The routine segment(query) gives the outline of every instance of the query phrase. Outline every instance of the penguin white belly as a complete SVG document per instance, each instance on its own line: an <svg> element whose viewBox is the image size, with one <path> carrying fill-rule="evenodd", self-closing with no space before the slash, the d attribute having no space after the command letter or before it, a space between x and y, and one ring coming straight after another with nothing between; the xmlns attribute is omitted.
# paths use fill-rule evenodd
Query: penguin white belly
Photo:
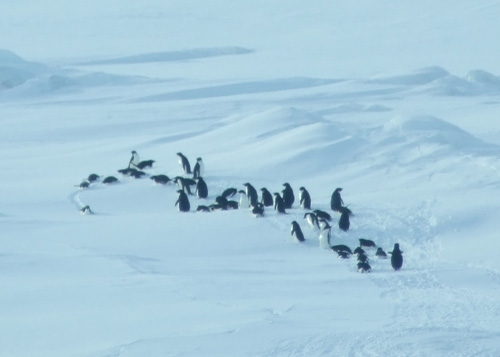
<svg viewBox="0 0 500 357"><path fill-rule="evenodd" d="M322 230L319 236L319 239L320 247L324 249L331 249L330 242L330 231L329 229L326 229Z"/></svg>
<svg viewBox="0 0 500 357"><path fill-rule="evenodd" d="M242 208L246 208L250 207L249 201L247 195L243 193L240 193L239 202L239 207Z"/></svg>

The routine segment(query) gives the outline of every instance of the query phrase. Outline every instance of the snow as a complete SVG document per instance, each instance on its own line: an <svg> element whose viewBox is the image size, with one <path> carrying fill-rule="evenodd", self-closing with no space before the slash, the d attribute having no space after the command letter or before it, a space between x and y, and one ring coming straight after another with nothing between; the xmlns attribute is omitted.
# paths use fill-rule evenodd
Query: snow
<svg viewBox="0 0 500 357"><path fill-rule="evenodd" d="M500 73L498 45L500 3L489 1L352 2L312 1L194 1L54 1L43 6L34 0L0 2L0 145L3 173L0 188L0 356L102 357L168 356L500 356L500 267L496 256L500 159ZM332 243L358 247L360 238L371 239L388 252L399 242L405 259L401 271L392 271L390 260L376 259L374 249L367 249L372 271L359 274L355 257L340 260L334 252L320 247L319 232L308 225L297 199L301 185L311 193L312 207L332 214ZM247 209L196 213L197 205L210 205L228 187L243 189L246 182L280 193L286 181L294 188L296 202L284 215L266 207L264 217L256 217ZM202 156L209 193L207 200L189 196L192 211L182 214L175 206L178 188L172 183L161 186L148 178L152 175L183 176L176 153L186 154L192 165ZM347 233L338 228L339 213L330 210L330 197L336 187L342 187L342 199L353 212ZM144 160L156 160L145 178L136 179L117 173L128 165L132 149ZM307 241L298 244L289 233L292 220L299 223ZM102 176L85 190L78 187L92 172ZM119 183L105 185L102 178L114 175ZM80 210L88 204L94 214L82 214Z"/></svg>

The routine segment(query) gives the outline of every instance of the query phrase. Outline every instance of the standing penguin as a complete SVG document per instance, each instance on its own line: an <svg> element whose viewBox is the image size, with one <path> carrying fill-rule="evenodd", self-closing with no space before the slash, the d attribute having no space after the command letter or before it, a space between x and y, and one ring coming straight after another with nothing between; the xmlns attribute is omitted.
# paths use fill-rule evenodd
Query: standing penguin
<svg viewBox="0 0 500 357"><path fill-rule="evenodd" d="M262 195L261 196L261 203L266 207L273 206L274 202L272 194L265 188L261 188Z"/></svg>
<svg viewBox="0 0 500 357"><path fill-rule="evenodd" d="M178 186L178 188L182 190L187 194L191 195L192 194L191 190L190 185L191 182L184 178L179 176L178 176L173 179L173 180Z"/></svg>
<svg viewBox="0 0 500 357"><path fill-rule="evenodd" d="M131 166L135 167L139 164L140 160L138 153L135 150L131 152L132 155L129 162L128 168L131 168Z"/></svg>
<svg viewBox="0 0 500 357"><path fill-rule="evenodd" d="M326 249L331 249L330 239L331 237L331 226L327 225L323 227L320 233L319 238L320 247Z"/></svg>
<svg viewBox="0 0 500 357"><path fill-rule="evenodd" d="M311 199L310 195L307 190L303 187L300 187L299 190L299 198L300 206L304 209L311 209Z"/></svg>
<svg viewBox="0 0 500 357"><path fill-rule="evenodd" d="M340 211L344 204L342 199L340 193L342 190L342 188L336 188L333 193L331 197L331 209L334 211Z"/></svg>
<svg viewBox="0 0 500 357"><path fill-rule="evenodd" d="M299 224L295 221L293 221L291 225L291 235L299 242L304 242L305 240L304 236Z"/></svg>
<svg viewBox="0 0 500 357"><path fill-rule="evenodd" d="M181 166L185 175L192 174L190 164L187 158L180 152L177 153L179 163Z"/></svg>
<svg viewBox="0 0 500 357"><path fill-rule="evenodd" d="M256 205L258 201L258 195L256 189L249 183L245 183L244 186L245 186L246 194L250 203L251 206L256 206Z"/></svg>
<svg viewBox="0 0 500 357"><path fill-rule="evenodd" d="M182 190L178 190L177 193L179 194L178 199L175 204L178 208L180 212L188 212L190 209L190 205L189 200L187 194L183 191Z"/></svg>
<svg viewBox="0 0 500 357"><path fill-rule="evenodd" d="M311 228L316 230L320 229L318 217L314 214L315 213L309 212L304 215L304 219L306 219Z"/></svg>
<svg viewBox="0 0 500 357"><path fill-rule="evenodd" d="M400 250L398 242L394 246L393 251L388 253L391 254L391 264L393 268L395 271L400 270L403 264L403 258L402 253L404 253Z"/></svg>
<svg viewBox="0 0 500 357"><path fill-rule="evenodd" d="M204 175L204 164L201 157L199 157L198 156L197 161L193 169L193 178L203 177Z"/></svg>
<svg viewBox="0 0 500 357"><path fill-rule="evenodd" d="M202 198L203 199L207 198L208 194L208 188L206 183L203 179L202 177L198 177L197 179L196 177L196 193L198 198Z"/></svg>
<svg viewBox="0 0 500 357"><path fill-rule="evenodd" d="M350 222L349 218L351 211L348 209L342 209L342 213L339 220L338 224L340 229L344 231L346 231L348 230L350 226Z"/></svg>
<svg viewBox="0 0 500 357"><path fill-rule="evenodd" d="M247 195L245 191L244 190L240 190L238 191L239 195L239 203L238 205L240 209L242 209L249 208L250 206L249 200Z"/></svg>
<svg viewBox="0 0 500 357"><path fill-rule="evenodd" d="M292 208L295 198L292 187L291 187L289 183L284 183L283 186L285 187L282 191L283 195L282 196L284 204L285 209L287 209Z"/></svg>
<svg viewBox="0 0 500 357"><path fill-rule="evenodd" d="M277 212L281 214L286 214L284 202L282 198L279 194L280 193L274 193L275 198L274 203L274 207Z"/></svg>

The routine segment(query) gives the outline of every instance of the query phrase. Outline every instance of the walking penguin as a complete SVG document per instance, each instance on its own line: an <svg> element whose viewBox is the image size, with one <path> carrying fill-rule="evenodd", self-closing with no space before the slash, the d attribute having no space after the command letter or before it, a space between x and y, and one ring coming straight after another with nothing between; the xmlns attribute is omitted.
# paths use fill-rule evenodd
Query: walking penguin
<svg viewBox="0 0 500 357"><path fill-rule="evenodd" d="M343 206L343 201L341 197L340 193L342 190L342 188L336 188L333 193L331 199L331 209L334 211L341 211L341 210Z"/></svg>
<svg viewBox="0 0 500 357"><path fill-rule="evenodd" d="M403 264L403 259L402 252L399 247L399 242L394 245L393 251L388 253L391 254L391 264L393 268L395 271L400 270Z"/></svg>
<svg viewBox="0 0 500 357"><path fill-rule="evenodd" d="M193 171L193 178L203 177L204 175L204 165L203 161L201 157L198 157L195 165Z"/></svg>
<svg viewBox="0 0 500 357"><path fill-rule="evenodd" d="M304 235L299 224L295 221L293 221L291 225L291 235L299 242L304 242L305 240Z"/></svg>
<svg viewBox="0 0 500 357"><path fill-rule="evenodd" d="M180 212L188 212L190 209L190 205L189 200L187 194L183 191L182 190L178 190L177 193L179 194L178 199L175 204L178 208Z"/></svg>
<svg viewBox="0 0 500 357"><path fill-rule="evenodd" d="M180 152L177 153L179 163L181 166L185 175L192 174L190 164L187 158Z"/></svg>
<svg viewBox="0 0 500 357"><path fill-rule="evenodd" d="M300 187L299 190L299 198L300 206L304 209L311 209L311 199L310 195L307 190L303 187Z"/></svg>
<svg viewBox="0 0 500 357"><path fill-rule="evenodd" d="M291 187L289 183L285 183L282 185L286 187L282 190L282 197L284 204L284 208L287 209L292 208L295 198L292 187Z"/></svg>

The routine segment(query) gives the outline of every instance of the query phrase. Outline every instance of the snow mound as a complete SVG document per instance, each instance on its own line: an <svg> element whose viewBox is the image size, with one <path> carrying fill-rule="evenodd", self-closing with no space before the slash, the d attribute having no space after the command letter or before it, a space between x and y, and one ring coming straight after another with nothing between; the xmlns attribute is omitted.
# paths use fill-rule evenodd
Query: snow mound
<svg viewBox="0 0 500 357"><path fill-rule="evenodd" d="M449 76L449 72L442 68L437 66L430 66L432 67L427 67L416 70L408 74L383 77L377 78L372 80L372 82L384 84L402 85L407 86L412 86L423 85L434 81L438 79L445 78Z"/></svg>
<svg viewBox="0 0 500 357"><path fill-rule="evenodd" d="M492 74L488 72L481 70L473 70L469 71L465 77L466 80L479 86L483 88L483 89L487 89L496 91L500 91L500 77Z"/></svg>
<svg viewBox="0 0 500 357"><path fill-rule="evenodd" d="M483 70L471 70L463 77L452 74L440 67L435 66L419 69L408 74L376 78L368 82L370 83L396 85L409 87L410 90L420 94L427 93L436 95L457 96L472 96L481 94L496 93L500 92L500 77Z"/></svg>
<svg viewBox="0 0 500 357"><path fill-rule="evenodd" d="M418 116L416 117L397 117L390 120L382 127L382 132L388 136L401 138L408 142L417 142L421 144L435 144L453 147L456 149L463 148L471 148L488 147L492 146L476 138L467 132L461 129L457 126L443 120L430 116Z"/></svg>
<svg viewBox="0 0 500 357"><path fill-rule="evenodd" d="M30 62L23 59L19 56L12 52L7 50L0 50L0 91L4 91L4 98L10 99L49 94L55 92L60 93L76 91L91 87L110 86L118 86L131 85L155 81L145 77L117 75L94 72L85 72L67 69L53 68L40 63Z"/></svg>
<svg viewBox="0 0 500 357"><path fill-rule="evenodd" d="M250 94L254 94L283 91L290 90L323 86L339 82L339 80L302 77L293 77L289 78L285 78L234 83L183 90L139 98L137 102L150 102L180 100L191 100L231 96Z"/></svg>
<svg viewBox="0 0 500 357"><path fill-rule="evenodd" d="M125 64L135 64L157 62L162 62L183 61L206 58L221 56L236 55L249 54L254 52L253 50L241 47L233 46L228 47L206 48L200 48L177 51L169 51L150 53L120 57L80 63L78 65L92 65Z"/></svg>
<svg viewBox="0 0 500 357"><path fill-rule="evenodd" d="M0 49L0 91L10 89L16 87L25 83L29 80L48 71L47 67L38 63L26 61L19 56L12 52L4 49Z"/></svg>

